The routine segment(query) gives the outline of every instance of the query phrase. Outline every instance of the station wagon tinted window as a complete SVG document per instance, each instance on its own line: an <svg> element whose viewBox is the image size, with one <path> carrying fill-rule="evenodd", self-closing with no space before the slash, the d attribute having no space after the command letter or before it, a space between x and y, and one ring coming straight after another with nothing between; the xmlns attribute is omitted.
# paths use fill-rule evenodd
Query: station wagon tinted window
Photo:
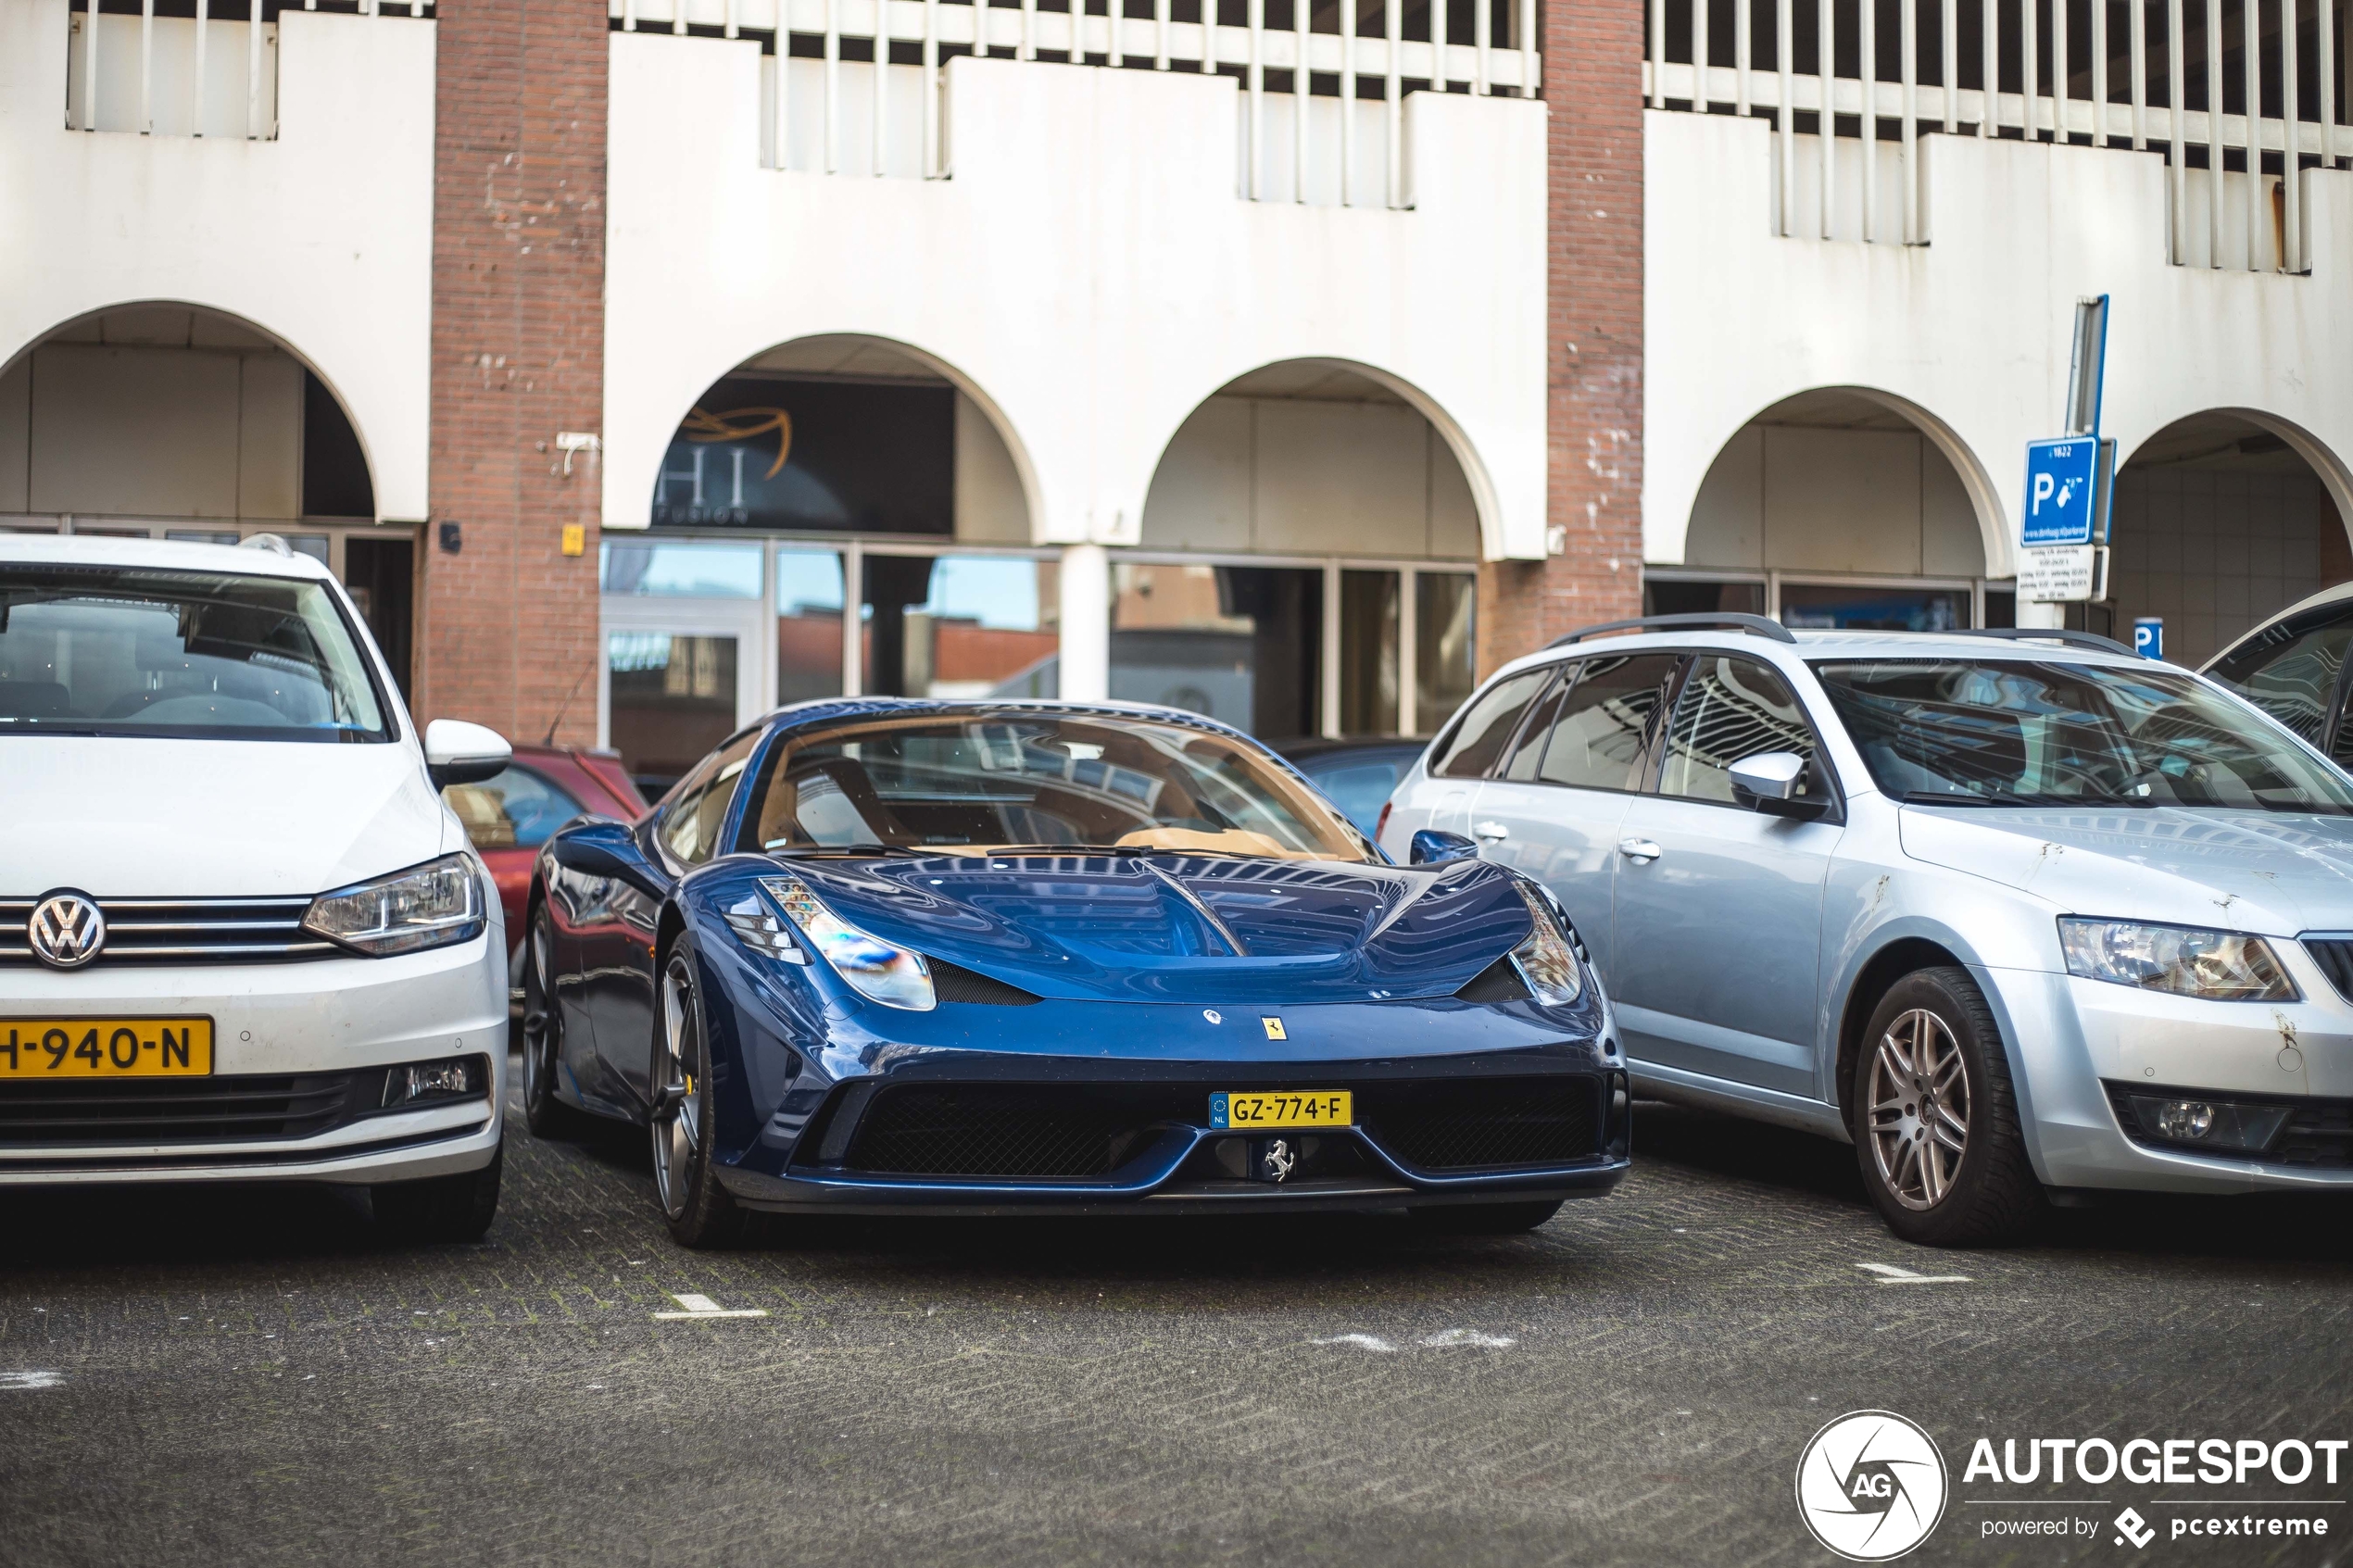
<svg viewBox="0 0 2353 1568"><path fill-rule="evenodd" d="M2240 705L2193 676L2155 666L2132 667L2035 661L1891 660L1826 662L1817 666L1818 676L1882 793L1907 802L1955 805L2096 805L2226 808L2340 814L2353 810L2353 784Z"/></svg>
<svg viewBox="0 0 2353 1568"><path fill-rule="evenodd" d="M390 730L357 640L328 588L319 581L144 568L44 564L0 566L0 734L53 734L332 742L388 740Z"/></svg>
<svg viewBox="0 0 2353 1568"><path fill-rule="evenodd" d="M1677 663L1676 655L1641 654L1583 660L1575 684L1546 719L1545 732L1523 742L1522 751L1541 747L1532 776L1543 782L1579 787L1621 790L1636 787L1633 771L1641 754L1642 738Z"/></svg>
<svg viewBox="0 0 2353 1568"><path fill-rule="evenodd" d="M1522 715L1554 672L1549 667L1522 671L1501 682L1478 697L1445 741L1430 771L1437 776L1482 777L1492 768L1510 741Z"/></svg>
<svg viewBox="0 0 2353 1568"><path fill-rule="evenodd" d="M1734 800L1730 773L1732 763L1764 753L1793 753L1812 763L1816 753L1812 734L1802 710L1781 677L1769 667L1751 659L1704 653L1697 656L1680 696L1667 737L1659 789L1660 794L1729 803ZM1802 799L1817 798L1825 785L1809 766L1798 796Z"/></svg>

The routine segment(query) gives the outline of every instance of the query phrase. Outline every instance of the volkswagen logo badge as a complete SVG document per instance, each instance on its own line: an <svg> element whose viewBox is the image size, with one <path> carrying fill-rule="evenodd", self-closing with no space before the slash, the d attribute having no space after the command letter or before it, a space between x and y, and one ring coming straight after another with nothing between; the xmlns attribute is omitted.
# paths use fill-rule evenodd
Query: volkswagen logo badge
<svg viewBox="0 0 2353 1568"><path fill-rule="evenodd" d="M107 930L102 913L93 900L78 893L59 892L42 899L33 909L28 925L28 937L34 955L50 967L62 970L80 967L96 957L104 945Z"/></svg>

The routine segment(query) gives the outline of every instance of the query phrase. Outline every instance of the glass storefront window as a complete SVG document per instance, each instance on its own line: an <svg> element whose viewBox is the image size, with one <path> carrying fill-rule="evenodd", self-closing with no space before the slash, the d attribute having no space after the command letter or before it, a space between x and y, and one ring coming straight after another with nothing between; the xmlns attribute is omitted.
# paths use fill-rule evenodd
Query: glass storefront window
<svg viewBox="0 0 2353 1568"><path fill-rule="evenodd" d="M738 646L736 637L615 631L606 638L610 681L610 741L649 799L664 791L736 728Z"/></svg>
<svg viewBox="0 0 2353 1568"><path fill-rule="evenodd" d="M1476 690L1476 578L1474 573L1422 571L1416 574L1416 731L1433 734Z"/></svg>
<svg viewBox="0 0 2353 1568"><path fill-rule="evenodd" d="M866 553L862 559L863 590L862 646L866 693L956 698L983 697L1051 698L1059 695L1059 562L1024 558L988 556L906 556Z"/></svg>
<svg viewBox="0 0 2353 1568"><path fill-rule="evenodd" d="M777 669L776 702L781 705L840 695L844 689L842 624L844 596L843 558L837 552L783 548L775 555Z"/></svg>
<svg viewBox="0 0 2353 1568"><path fill-rule="evenodd" d="M1199 712L1262 737L1286 738L1317 734L1324 573L1315 569L1121 562L1114 569L1110 694L1115 699L1153 703Z"/></svg>
<svg viewBox="0 0 2353 1568"><path fill-rule="evenodd" d="M1930 632L1968 628L1970 623L1971 590L1965 588L1852 585L1783 583L1780 591L1781 621L1792 628Z"/></svg>
<svg viewBox="0 0 2353 1568"><path fill-rule="evenodd" d="M761 547L757 545L607 542L599 546L602 591L608 595L759 599L761 592Z"/></svg>
<svg viewBox="0 0 2353 1568"><path fill-rule="evenodd" d="M1345 735L1396 734L1399 716L1400 574L1392 571L1343 570L1340 583L1340 733Z"/></svg>

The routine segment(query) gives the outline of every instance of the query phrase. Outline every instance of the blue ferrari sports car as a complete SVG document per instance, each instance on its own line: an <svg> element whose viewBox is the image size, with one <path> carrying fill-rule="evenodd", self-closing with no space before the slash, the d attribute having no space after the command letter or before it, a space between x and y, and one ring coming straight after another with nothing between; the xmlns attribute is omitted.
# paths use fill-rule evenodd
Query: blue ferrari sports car
<svg viewBox="0 0 2353 1568"><path fill-rule="evenodd" d="M681 1243L725 1245L750 1211L1004 1214L1403 1209L1446 1229L1508 1232L1541 1224L1567 1198L1606 1193L1629 1166L1628 1076L1608 1007L1567 919L1539 884L1473 857L1399 868L1278 758L1235 730L1178 711L1129 706L862 698L783 709L723 743L636 823L577 818L547 840L534 870L524 992L525 1105L534 1132L559 1136L593 1114L648 1127L660 1204Z"/></svg>

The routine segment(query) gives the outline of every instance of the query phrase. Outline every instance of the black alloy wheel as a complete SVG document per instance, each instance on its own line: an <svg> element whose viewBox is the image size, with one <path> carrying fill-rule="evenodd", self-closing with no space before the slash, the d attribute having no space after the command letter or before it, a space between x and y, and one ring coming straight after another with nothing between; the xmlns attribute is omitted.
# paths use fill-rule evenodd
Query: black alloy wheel
<svg viewBox="0 0 2353 1568"><path fill-rule="evenodd" d="M563 1038L561 1012L552 985L553 918L543 904L535 909L526 938L522 1013L522 1097L527 1125L535 1137L545 1139L577 1138L591 1129L590 1117L557 1098L556 1089L562 1057Z"/></svg>
<svg viewBox="0 0 2353 1568"><path fill-rule="evenodd" d="M2024 1148L2010 1076L1997 1026L1982 994L1965 969L1945 967L1918 971L1895 983L1874 1011L1854 1065L1850 1117L1863 1183L1892 1231L1906 1241L1944 1248L1999 1245L2020 1238L2040 1218L2045 1200Z"/></svg>
<svg viewBox="0 0 2353 1568"><path fill-rule="evenodd" d="M658 1201L674 1240L691 1248L715 1248L732 1246L741 1236L746 1216L715 1176L711 1152L712 1086L709 1073L707 1038L691 938L681 936L667 957L661 987L653 1064L653 1104L648 1122Z"/></svg>

